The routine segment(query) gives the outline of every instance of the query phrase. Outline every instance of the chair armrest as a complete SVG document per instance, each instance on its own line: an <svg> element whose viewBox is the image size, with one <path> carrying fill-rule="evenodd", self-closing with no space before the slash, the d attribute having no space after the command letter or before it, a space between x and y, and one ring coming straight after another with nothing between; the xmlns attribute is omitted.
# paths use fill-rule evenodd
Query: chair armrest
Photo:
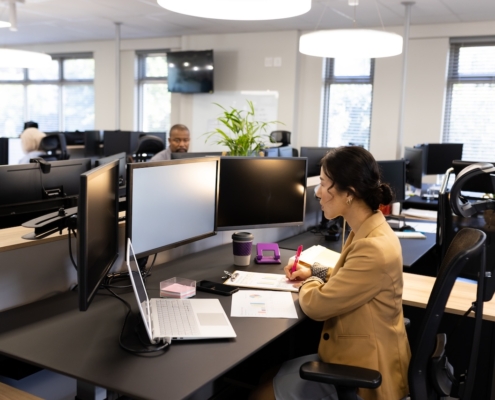
<svg viewBox="0 0 495 400"><path fill-rule="evenodd" d="M332 384L336 386L351 386L374 389L381 385L382 378L380 372L374 370L358 367L339 364L325 363L323 362L314 361L304 363L300 368L300 376L302 379Z"/></svg>

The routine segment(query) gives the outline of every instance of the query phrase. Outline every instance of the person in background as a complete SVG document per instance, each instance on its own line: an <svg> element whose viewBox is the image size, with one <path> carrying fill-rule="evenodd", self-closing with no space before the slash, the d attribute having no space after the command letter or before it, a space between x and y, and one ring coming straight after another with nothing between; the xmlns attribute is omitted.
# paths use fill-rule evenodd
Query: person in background
<svg viewBox="0 0 495 400"><path fill-rule="evenodd" d="M307 361L320 361L356 366L376 370L382 374L382 385L376 389L358 389L358 395L364 400L400 400L408 394L407 374L410 357L410 349L405 329L402 306L403 278L402 272L403 266L400 242L379 209L380 204L389 204L393 198L391 188L380 180L379 168L373 156L366 149L356 146L338 147L326 154L322 160L319 187L316 194L326 218L331 219L342 216L352 229L334 268L325 267L316 262L311 268L298 264L285 266L284 271L289 280L299 281L299 304L306 315L316 321L324 321L317 354L308 355L287 361L252 393L250 399L322 399L333 400L338 398L333 385L304 380L299 377L299 367Z"/></svg>
<svg viewBox="0 0 495 400"><path fill-rule="evenodd" d="M156 161L171 160L171 153L176 152L187 152L189 148L190 140L190 133L188 128L184 125L180 124L176 124L171 127L169 136L168 140L169 146L164 150L154 155L149 161Z"/></svg>
<svg viewBox="0 0 495 400"><path fill-rule="evenodd" d="M31 158L39 157L41 155L45 154L45 152L39 150L41 140L47 135L38 129L38 124L34 122L30 121L24 124L25 129L20 136L21 142L21 146L24 153L24 157L19 160L19 164L24 164L28 163Z"/></svg>

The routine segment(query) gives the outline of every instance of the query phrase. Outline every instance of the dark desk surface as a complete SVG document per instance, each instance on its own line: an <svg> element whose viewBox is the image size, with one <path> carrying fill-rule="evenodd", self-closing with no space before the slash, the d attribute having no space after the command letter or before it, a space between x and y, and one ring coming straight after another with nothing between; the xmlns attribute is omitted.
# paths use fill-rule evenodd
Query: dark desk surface
<svg viewBox="0 0 495 400"><path fill-rule="evenodd" d="M411 208L436 211L438 210L438 201L437 199L433 199L428 202L425 198L424 200L421 196L410 196L409 198L402 203L402 208L405 209Z"/></svg>
<svg viewBox="0 0 495 400"><path fill-rule="evenodd" d="M410 267L435 246L436 240L436 234L430 233L425 233L426 239L399 239L402 247L403 255L403 263L404 267ZM298 246L302 244L305 249L315 245L320 245L340 253L342 246L342 240L334 241L326 241L324 237L321 234L308 232L303 233L295 236L278 242L280 248L296 251Z"/></svg>
<svg viewBox="0 0 495 400"><path fill-rule="evenodd" d="M248 318L229 318L238 338L222 340L205 340L174 342L165 354L149 357L132 355L119 347L118 340L126 312L125 306L118 300L107 295L102 289L86 312L78 312L77 293L69 292L34 303L0 313L0 354L4 355L72 377L85 382L136 398L159 399L180 399L187 398L202 399L211 397L215 380L305 319L298 305L296 292L292 294L295 301L299 319ZM189 255L154 268L147 282L150 297L158 297L159 281L176 276L198 280L205 279L222 282L223 270L233 271L240 268L233 266L232 247L228 244ZM265 272L281 273L283 266L294 252L281 249L282 265L252 265L243 269ZM209 298L218 297L230 317L231 297L198 292L197 297ZM136 302L132 291L126 289L122 295L136 310Z"/></svg>

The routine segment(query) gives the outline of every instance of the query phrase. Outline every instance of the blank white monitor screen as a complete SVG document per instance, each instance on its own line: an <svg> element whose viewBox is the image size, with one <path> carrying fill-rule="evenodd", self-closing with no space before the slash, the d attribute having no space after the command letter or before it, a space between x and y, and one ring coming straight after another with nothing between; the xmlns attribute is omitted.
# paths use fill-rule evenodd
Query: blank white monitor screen
<svg viewBox="0 0 495 400"><path fill-rule="evenodd" d="M19 162L25 155L22 149L21 143L21 139L19 138L9 138L8 151L8 164L10 165L19 164Z"/></svg>
<svg viewBox="0 0 495 400"><path fill-rule="evenodd" d="M136 256L141 257L214 235L216 230L217 188L219 165L219 157L197 158L169 161L129 164L128 168L127 199L128 204L127 217L127 237L131 238Z"/></svg>

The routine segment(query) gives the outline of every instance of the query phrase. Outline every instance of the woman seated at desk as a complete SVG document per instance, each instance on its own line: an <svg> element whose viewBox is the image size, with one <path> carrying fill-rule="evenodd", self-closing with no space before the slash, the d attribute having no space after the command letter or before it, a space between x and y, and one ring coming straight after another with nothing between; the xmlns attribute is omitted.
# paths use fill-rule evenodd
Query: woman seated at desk
<svg viewBox="0 0 495 400"><path fill-rule="evenodd" d="M273 379L264 383L252 393L252 399L338 399L333 385L303 380L299 377L299 368L306 361L321 360L327 362L351 365L377 370L382 374L382 385L376 389L359 389L358 395L365 400L400 400L408 394L407 374L410 357L410 350L405 330L402 307L403 280L402 273L402 254L399 241L382 214L378 209L380 204L389 204L393 197L390 187L380 181L378 165L371 154L363 148L352 146L333 149L323 158L320 176L321 183L316 194L326 218L333 219L342 215L352 229L343 249L339 260L333 269L323 267L316 263L310 268L298 264L296 271L291 272L292 264L285 267L286 276L292 280L300 280L299 302L302 309L311 319L324 322L317 354L302 357L289 361L282 365Z"/></svg>

